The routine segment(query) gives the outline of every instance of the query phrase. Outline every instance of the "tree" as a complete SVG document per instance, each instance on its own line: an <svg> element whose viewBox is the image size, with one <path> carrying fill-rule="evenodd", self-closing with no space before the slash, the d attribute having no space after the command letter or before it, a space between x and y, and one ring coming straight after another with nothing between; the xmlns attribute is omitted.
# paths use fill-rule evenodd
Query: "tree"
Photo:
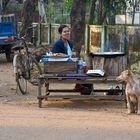
<svg viewBox="0 0 140 140"><path fill-rule="evenodd" d="M25 34L25 30L32 25L32 23L34 20L34 14L36 6L37 6L38 0L26 0L24 3L22 17L22 28L21 35ZM29 32L29 36L31 39L30 35L31 35Z"/></svg>
<svg viewBox="0 0 140 140"><path fill-rule="evenodd" d="M5 12L6 7L10 0L4 0L2 1L2 5L1 9L2 7L1 11L2 13L6 13Z"/></svg>
<svg viewBox="0 0 140 140"><path fill-rule="evenodd" d="M89 19L88 23L91 24L95 23L93 24L103 25L101 24L106 23L107 19L106 21L107 15L107 14L109 7L111 3L109 2L112 0L91 0L90 5Z"/></svg>
<svg viewBox="0 0 140 140"><path fill-rule="evenodd" d="M93 24L94 14L96 5L96 1L98 0L91 0L90 12L89 17L89 24Z"/></svg>
<svg viewBox="0 0 140 140"><path fill-rule="evenodd" d="M83 44L84 44L84 40L85 26L85 22L86 6L86 0L73 0L73 2L70 14L71 22L71 38L73 42L74 46L74 50L77 54L79 57L81 49Z"/></svg>
<svg viewBox="0 0 140 140"><path fill-rule="evenodd" d="M130 12L128 12L132 17L132 25L134 25L135 16L136 12L136 6L140 4L140 0L129 0L128 3L129 3L128 10Z"/></svg>
<svg viewBox="0 0 140 140"><path fill-rule="evenodd" d="M117 14L123 14L125 13L126 5L126 0L114 0L116 1L112 0L91 0L90 9L89 22L87 23L92 24L94 24L92 23L100 25L105 24L114 25L115 23L115 18Z"/></svg>

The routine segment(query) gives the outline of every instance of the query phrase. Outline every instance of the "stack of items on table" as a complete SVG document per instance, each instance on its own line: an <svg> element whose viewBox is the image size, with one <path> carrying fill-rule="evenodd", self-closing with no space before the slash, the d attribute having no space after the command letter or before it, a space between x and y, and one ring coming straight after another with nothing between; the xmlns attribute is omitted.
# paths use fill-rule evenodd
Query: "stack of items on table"
<svg viewBox="0 0 140 140"><path fill-rule="evenodd" d="M53 53L48 53L39 61L44 63L44 73L48 73L47 74L51 73L58 74L58 76L66 76L70 77L73 76L77 77L76 76L80 77L91 76L104 76L104 71L102 70L88 70L88 67L85 61L83 61L83 60L76 57L74 57L74 58L68 55L67 55L60 53L51 54Z"/></svg>

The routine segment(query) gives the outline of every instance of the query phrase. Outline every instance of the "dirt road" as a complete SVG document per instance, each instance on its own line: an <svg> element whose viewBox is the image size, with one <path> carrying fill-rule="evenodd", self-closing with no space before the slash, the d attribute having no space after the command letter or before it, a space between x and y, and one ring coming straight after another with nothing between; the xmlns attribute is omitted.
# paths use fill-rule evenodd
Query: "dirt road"
<svg viewBox="0 0 140 140"><path fill-rule="evenodd" d="M62 140L127 140L140 140L140 116L136 115L127 115L125 105L123 101L101 101L87 100L79 101L81 100L74 101L66 100L52 101L44 102L43 108L38 108L37 94L36 87L29 86L30 94L24 96L19 93L20 92L16 93L16 85L13 72L13 68L11 63L7 63L5 59L1 59L0 62L0 140Z"/></svg>

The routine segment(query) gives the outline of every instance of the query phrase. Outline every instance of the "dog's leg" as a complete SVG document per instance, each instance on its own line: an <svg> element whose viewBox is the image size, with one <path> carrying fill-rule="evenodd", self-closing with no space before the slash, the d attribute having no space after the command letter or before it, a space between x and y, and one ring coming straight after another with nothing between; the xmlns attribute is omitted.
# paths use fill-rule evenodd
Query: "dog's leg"
<svg viewBox="0 0 140 140"><path fill-rule="evenodd" d="M132 101L131 102L131 98L129 94L128 96L126 93L127 104L128 112L128 114L134 113L135 112L134 107L134 105Z"/></svg>
<svg viewBox="0 0 140 140"><path fill-rule="evenodd" d="M130 114L131 113L130 104L130 99L128 95L129 94L126 94L127 106L127 108L128 112L126 113Z"/></svg>
<svg viewBox="0 0 140 140"><path fill-rule="evenodd" d="M138 108L137 114L140 115L140 96L137 96L137 100Z"/></svg>
<svg viewBox="0 0 140 140"><path fill-rule="evenodd" d="M135 96L135 101L134 105L135 109L134 107L135 110L135 113L139 112L138 111L138 98L139 97Z"/></svg>

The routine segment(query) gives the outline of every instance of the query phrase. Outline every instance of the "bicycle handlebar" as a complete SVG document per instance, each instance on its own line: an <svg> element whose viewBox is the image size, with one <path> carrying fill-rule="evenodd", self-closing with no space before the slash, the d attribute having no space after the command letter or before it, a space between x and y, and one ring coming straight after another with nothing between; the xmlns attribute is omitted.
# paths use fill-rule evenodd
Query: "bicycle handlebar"
<svg viewBox="0 0 140 140"><path fill-rule="evenodd" d="M25 34L21 37L20 38L18 34L18 37L15 39L20 40L24 40L25 42L27 34L27 31L28 33L29 29L32 29L36 27L30 26L26 28L28 29L25 30Z"/></svg>

